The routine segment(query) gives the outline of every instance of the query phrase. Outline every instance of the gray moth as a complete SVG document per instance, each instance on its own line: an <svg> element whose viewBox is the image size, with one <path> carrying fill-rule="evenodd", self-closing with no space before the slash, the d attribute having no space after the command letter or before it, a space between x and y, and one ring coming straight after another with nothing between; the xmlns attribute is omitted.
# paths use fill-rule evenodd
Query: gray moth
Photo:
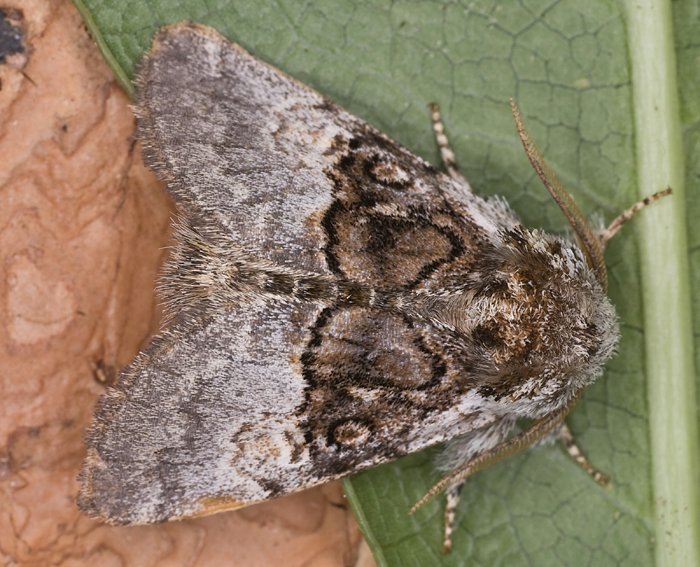
<svg viewBox="0 0 700 567"><path fill-rule="evenodd" d="M455 170L438 119L434 124L450 175L441 172L363 121L204 26L184 22L160 30L137 76L136 115L147 163L164 179L179 208L174 244L159 288L166 312L165 326L100 400L89 433L78 504L89 515L118 525L153 523L233 509L304 489L445 442L440 469L468 472L447 477L448 510L453 510L465 475L557 429L583 389L600 375L618 340L618 321L607 295L598 257L605 241L576 226L576 210L568 215L581 244L524 227L504 200L479 198ZM513 436L515 421L523 417L535 425ZM523 140L537 170L536 152Z"/></svg>

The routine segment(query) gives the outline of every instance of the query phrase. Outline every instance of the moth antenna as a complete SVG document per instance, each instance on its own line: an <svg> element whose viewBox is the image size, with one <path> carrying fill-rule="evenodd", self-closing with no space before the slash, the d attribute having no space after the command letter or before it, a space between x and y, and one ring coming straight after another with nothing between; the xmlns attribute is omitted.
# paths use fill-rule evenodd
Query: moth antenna
<svg viewBox="0 0 700 567"><path fill-rule="evenodd" d="M578 207L569 192L565 190L551 168L545 161L526 131L518 108L512 96L510 102L512 112L518 134L527 156L533 168L569 222L586 257L589 265L594 270L597 279L603 289L607 291L607 272L603 255L604 246L595 234L587 220Z"/></svg>
<svg viewBox="0 0 700 567"><path fill-rule="evenodd" d="M580 391L566 406L539 419L522 432L506 440L489 450L477 456L448 474L434 484L424 496L414 504L408 514L412 514L439 494L450 487L458 484L474 473L484 469L496 462L508 457L534 444L562 424L565 418L575 405L580 395Z"/></svg>
<svg viewBox="0 0 700 567"><path fill-rule="evenodd" d="M672 193L671 187L667 187L665 190L659 191L637 202L617 216L599 236L603 248L605 248L608 242L620 229L628 221L637 213L649 205Z"/></svg>

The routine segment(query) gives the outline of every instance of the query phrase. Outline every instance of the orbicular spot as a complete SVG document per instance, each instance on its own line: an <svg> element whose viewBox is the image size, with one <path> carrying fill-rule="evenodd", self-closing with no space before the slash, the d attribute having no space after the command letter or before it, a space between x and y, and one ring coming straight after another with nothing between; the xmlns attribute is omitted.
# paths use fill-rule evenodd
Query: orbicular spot
<svg viewBox="0 0 700 567"><path fill-rule="evenodd" d="M365 171L368 176L382 186L389 187L396 189L401 189L407 186L411 181L411 175L404 169L400 165L396 160L392 159L390 155L384 154L375 154L365 160Z"/></svg>
<svg viewBox="0 0 700 567"><path fill-rule="evenodd" d="M351 447L366 443L370 439L372 432L372 428L370 424L364 420L358 419L346 419L332 426L329 432L328 439L329 444L335 444L340 446Z"/></svg>
<svg viewBox="0 0 700 567"><path fill-rule="evenodd" d="M498 335L497 329L492 325L484 325L482 324L475 327L472 333L472 337L475 343L486 348L498 347L502 342Z"/></svg>

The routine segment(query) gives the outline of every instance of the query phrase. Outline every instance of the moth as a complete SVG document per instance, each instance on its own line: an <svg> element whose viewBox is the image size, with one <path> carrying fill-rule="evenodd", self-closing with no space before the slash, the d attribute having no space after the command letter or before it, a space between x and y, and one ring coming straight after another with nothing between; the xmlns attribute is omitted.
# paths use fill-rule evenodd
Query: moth
<svg viewBox="0 0 700 567"><path fill-rule="evenodd" d="M78 504L85 513L113 524L144 524L209 514L253 504L329 481L437 444L446 443L439 467L450 472L425 498L447 489L445 547L449 547L459 488L469 473L557 431L585 387L596 379L615 350L619 334L616 313L606 295L604 243L644 202L625 212L602 235L596 235L534 149L515 110L516 124L532 164L571 222L576 241L525 228L504 200L477 197L457 170L436 106L431 112L447 175L362 121L205 26L183 22L160 30L137 75L136 116L147 163L165 180L181 214L174 227L174 245L159 288L166 312L166 325L99 401L89 433ZM533 421L524 431L512 434L521 417ZM588 465L569 438L571 451L584 466Z"/></svg>

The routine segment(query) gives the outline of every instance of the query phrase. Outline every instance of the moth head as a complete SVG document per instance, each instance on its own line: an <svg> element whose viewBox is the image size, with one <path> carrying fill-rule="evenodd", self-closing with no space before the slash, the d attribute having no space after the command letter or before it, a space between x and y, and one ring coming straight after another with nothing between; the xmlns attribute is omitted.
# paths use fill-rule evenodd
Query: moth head
<svg viewBox="0 0 700 567"><path fill-rule="evenodd" d="M563 403L598 376L615 349L619 334L616 314L594 271L588 264L580 248L571 241L517 226L503 231L480 261L462 309L452 311L459 319L456 326L472 359L478 361L478 367L474 369L480 393L497 401L523 400L537 408L551 407L542 402Z"/></svg>

